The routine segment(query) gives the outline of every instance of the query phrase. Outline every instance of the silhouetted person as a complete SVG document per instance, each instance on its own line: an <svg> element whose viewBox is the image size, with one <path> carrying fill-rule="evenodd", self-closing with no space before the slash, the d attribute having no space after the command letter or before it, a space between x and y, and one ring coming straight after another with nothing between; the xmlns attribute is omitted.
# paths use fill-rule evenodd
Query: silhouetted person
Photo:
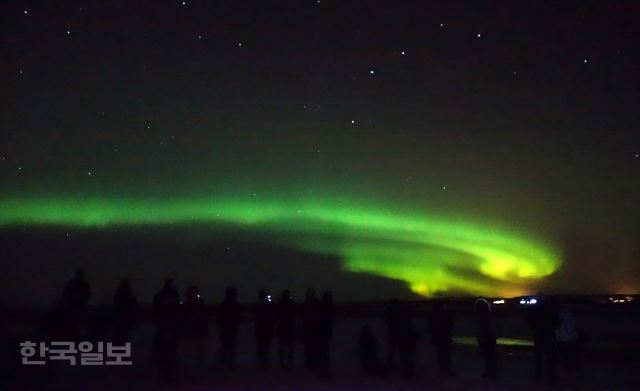
<svg viewBox="0 0 640 391"><path fill-rule="evenodd" d="M295 323L295 304L289 290L285 290L279 299L277 307L277 325L278 349L278 355L281 368L285 370L292 370L294 362Z"/></svg>
<svg viewBox="0 0 640 391"><path fill-rule="evenodd" d="M88 304L91 294L91 289L89 284L85 279L83 270L77 270L73 278L65 285L63 292L63 301L71 310L84 310Z"/></svg>
<svg viewBox="0 0 640 391"><path fill-rule="evenodd" d="M74 340L78 337L77 327L86 320L86 308L92 292L89 284L85 279L83 270L78 270L72 279L67 283L63 289L61 303L61 309L66 319L67 334Z"/></svg>
<svg viewBox="0 0 640 391"><path fill-rule="evenodd" d="M269 367L271 342L274 332L274 305L272 302L271 296L263 289L258 292L258 303L255 308L254 329L254 334L256 339L257 355L260 368L265 369Z"/></svg>
<svg viewBox="0 0 640 391"><path fill-rule="evenodd" d="M558 312L559 324L554 333L558 344L558 350L563 363L564 368L569 372L577 373L581 372L581 367L580 352L582 343L578 329L576 327L575 319L565 302L558 306Z"/></svg>
<svg viewBox="0 0 640 391"><path fill-rule="evenodd" d="M450 314L446 309L442 301L435 301L433 309L428 317L428 332L431 338L431 343L435 346L438 368L441 376L453 376L453 373L451 360L452 338L453 320Z"/></svg>
<svg viewBox="0 0 640 391"><path fill-rule="evenodd" d="M402 371L402 375L406 378L413 378L414 374L414 364L417 338L417 334L413 326L411 306L407 301L400 304L399 321L398 349Z"/></svg>
<svg viewBox="0 0 640 391"><path fill-rule="evenodd" d="M237 300L237 289L229 286L226 290L225 300L220 304L219 311L220 339L219 357L220 365L229 369L235 369L236 363L236 351L238 330L241 318L241 313L240 306Z"/></svg>
<svg viewBox="0 0 640 391"><path fill-rule="evenodd" d="M163 376L168 380L172 380L177 359L178 339L179 339L181 312L181 303L179 295L172 279L167 279L164 283L163 287L154 297L154 313L156 329L153 345L152 356L153 360L158 366Z"/></svg>
<svg viewBox="0 0 640 391"><path fill-rule="evenodd" d="M490 304L487 300L480 298L475 301L474 306L474 314L476 338L480 352L484 362L484 370L483 377L488 378L497 378L496 349L496 344L497 340L496 329Z"/></svg>
<svg viewBox="0 0 640 391"><path fill-rule="evenodd" d="M136 320L139 304L137 299L131 287L129 279L122 279L119 284L114 295L114 307L115 325L114 340L115 344L120 345L130 341L130 337L131 331Z"/></svg>
<svg viewBox="0 0 640 391"><path fill-rule="evenodd" d="M555 305L547 300L542 293L538 294L536 304L531 305L526 314L526 323L532 331L534 343L534 381L539 382L542 380L542 372L543 362L546 358L547 376L547 380L551 383L555 383L556 379L556 344L554 331L559 325L559 319Z"/></svg>
<svg viewBox="0 0 640 391"><path fill-rule="evenodd" d="M400 320L401 314L400 302L395 298L391 298L387 306L384 316L387 329L387 348L386 361L387 367L390 371L395 365L395 354L399 347L401 328Z"/></svg>
<svg viewBox="0 0 640 391"><path fill-rule="evenodd" d="M334 308L333 301L333 296L331 292L324 292L319 307L320 312L319 327L319 339L318 348L319 360L318 362L320 374L325 376L329 375L331 358L331 350L333 331Z"/></svg>
<svg viewBox="0 0 640 391"><path fill-rule="evenodd" d="M313 289L307 289L304 302L301 308L301 334L304 346L305 365L308 370L317 370L319 367L319 346L320 342L319 333L321 317L320 308L320 303Z"/></svg>
<svg viewBox="0 0 640 391"><path fill-rule="evenodd" d="M208 314L204 302L201 297L197 287L191 286L186 291L182 311L183 316L184 352L185 358L192 366L203 366L205 362L205 351L204 347L208 334Z"/></svg>
<svg viewBox="0 0 640 391"><path fill-rule="evenodd" d="M383 366L378 355L378 346L371 327L370 325L364 325L358 338L357 350L362 370L366 375L379 375L383 373Z"/></svg>

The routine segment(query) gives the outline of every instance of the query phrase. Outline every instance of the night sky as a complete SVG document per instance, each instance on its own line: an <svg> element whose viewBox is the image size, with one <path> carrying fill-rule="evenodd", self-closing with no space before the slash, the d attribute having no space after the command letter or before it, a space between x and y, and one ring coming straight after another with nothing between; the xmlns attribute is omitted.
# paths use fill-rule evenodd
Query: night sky
<svg viewBox="0 0 640 391"><path fill-rule="evenodd" d="M335 290L339 299L442 294L518 295L537 291L585 293L640 291L640 48L640 2L363 2L322 1L177 1L49 2L11 1L0 4L0 155L0 227L6 283L0 290L3 301L41 303L78 268L85 268L99 295L107 296L119 277L130 276L142 295L150 296L168 274L176 277L180 287L197 282L213 297L229 282L249 291L265 286L273 290L310 285ZM23 298L24 280L34 294Z"/></svg>

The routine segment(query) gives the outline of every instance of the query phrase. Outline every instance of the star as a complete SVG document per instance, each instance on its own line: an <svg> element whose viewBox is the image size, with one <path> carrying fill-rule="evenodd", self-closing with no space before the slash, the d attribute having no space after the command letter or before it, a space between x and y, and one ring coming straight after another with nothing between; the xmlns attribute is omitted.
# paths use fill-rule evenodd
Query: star
<svg viewBox="0 0 640 391"><path fill-rule="evenodd" d="M514 76L515 75L518 73L515 71L512 72Z"/></svg>
<svg viewBox="0 0 640 391"><path fill-rule="evenodd" d="M114 153L117 153L119 151L117 150L119 149L115 148L113 149Z"/></svg>
<svg viewBox="0 0 640 391"><path fill-rule="evenodd" d="M20 171L23 169L21 168L23 167L19 166L16 168Z"/></svg>
<svg viewBox="0 0 640 391"><path fill-rule="evenodd" d="M370 74L372 75L376 72L374 70L370 70L369 73Z"/></svg>
<svg viewBox="0 0 640 391"><path fill-rule="evenodd" d="M355 120L351 120L351 124L355 124Z"/></svg>
<svg viewBox="0 0 640 391"><path fill-rule="evenodd" d="M640 156L640 154L635 154L635 158L639 158Z"/></svg>
<svg viewBox="0 0 640 391"><path fill-rule="evenodd" d="M440 27L443 28L444 26L444 24L442 23L440 23Z"/></svg>
<svg viewBox="0 0 640 391"><path fill-rule="evenodd" d="M23 70L21 68L19 71L20 76L21 75L23 74Z"/></svg>
<svg viewBox="0 0 640 391"><path fill-rule="evenodd" d="M477 35L477 38L481 38L481 34L479 32Z"/></svg>
<svg viewBox="0 0 640 391"><path fill-rule="evenodd" d="M22 11L25 13L23 14L28 14L28 11L26 10Z"/></svg>
<svg viewBox="0 0 640 391"><path fill-rule="evenodd" d="M240 48L242 46L242 42L239 42L238 45Z"/></svg>
<svg viewBox="0 0 640 391"><path fill-rule="evenodd" d="M442 190L446 190L446 186L442 186Z"/></svg>
<svg viewBox="0 0 640 391"><path fill-rule="evenodd" d="M184 0L182 3L183 6L186 6L186 2Z"/></svg>
<svg viewBox="0 0 640 391"><path fill-rule="evenodd" d="M202 35L198 35L198 37L197 35L198 39L202 39Z"/></svg>
<svg viewBox="0 0 640 391"><path fill-rule="evenodd" d="M588 63L588 59L584 59L583 62L584 63Z"/></svg>
<svg viewBox="0 0 640 391"><path fill-rule="evenodd" d="M405 56L404 55L406 54L405 51L401 51L401 55Z"/></svg>
<svg viewBox="0 0 640 391"><path fill-rule="evenodd" d="M92 172L91 171L87 171L87 175L90 176L92 175Z"/></svg>
<svg viewBox="0 0 640 391"><path fill-rule="evenodd" d="M68 30L66 31L67 35L70 35L71 34L70 30Z"/></svg>

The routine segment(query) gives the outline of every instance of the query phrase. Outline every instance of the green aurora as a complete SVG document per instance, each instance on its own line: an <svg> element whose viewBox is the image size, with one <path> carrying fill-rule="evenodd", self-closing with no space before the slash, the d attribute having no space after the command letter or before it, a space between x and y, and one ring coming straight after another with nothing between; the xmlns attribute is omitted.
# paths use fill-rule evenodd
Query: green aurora
<svg viewBox="0 0 640 391"><path fill-rule="evenodd" d="M531 288L532 283L555 272L560 265L561 254L556 247L524 233L492 225L477 224L470 221L419 214L391 212L384 208L374 207L369 208L342 203L262 201L256 200L241 202L226 198L173 201L144 201L114 199L73 200L69 199L16 199L4 199L0 213L0 225L6 228L13 226L38 226L71 227L86 229L102 229L115 226L198 224L210 225L214 230L239 230L276 244L305 251L336 256L342 259L345 270L371 274L404 281L418 294L428 296L438 293L457 292L497 296L522 294Z"/></svg>

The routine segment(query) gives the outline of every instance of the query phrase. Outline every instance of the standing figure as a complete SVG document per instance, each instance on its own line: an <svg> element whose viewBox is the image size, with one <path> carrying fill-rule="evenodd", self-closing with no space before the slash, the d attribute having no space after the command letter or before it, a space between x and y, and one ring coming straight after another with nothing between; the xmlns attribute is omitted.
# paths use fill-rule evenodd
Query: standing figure
<svg viewBox="0 0 640 391"><path fill-rule="evenodd" d="M301 334L304 346L304 352L306 369L314 371L319 368L318 362L319 356L319 344L320 312L320 303L316 295L316 291L310 288L306 290L305 301L302 305L301 312Z"/></svg>
<svg viewBox="0 0 640 391"><path fill-rule="evenodd" d="M82 324L86 324L86 308L92 293L90 285L85 279L83 270L77 270L74 276L65 286L62 293L61 308L66 320L67 330L69 337L75 340L79 337L78 329Z"/></svg>
<svg viewBox="0 0 640 391"><path fill-rule="evenodd" d="M474 314L476 338L484 363L484 372L483 377L493 379L497 377L496 350L497 335L491 307L488 301L482 298L478 298L474 304Z"/></svg>
<svg viewBox="0 0 640 391"><path fill-rule="evenodd" d="M331 292L324 292L319 307L320 312L319 335L319 362L318 362L320 374L324 376L328 376L330 371L331 354L331 350L333 331L334 307L333 302L333 296Z"/></svg>
<svg viewBox="0 0 640 391"><path fill-rule="evenodd" d="M435 301L433 309L429 315L428 320L428 332L431 338L431 342L434 346L436 350L437 361L439 372L441 376L453 376L451 357L453 320L450 314L446 309L442 301Z"/></svg>
<svg viewBox="0 0 640 391"><path fill-rule="evenodd" d="M556 382L556 344L554 332L560 324L557 311L554 304L547 300L543 293L537 294L537 302L533 304L526 314L526 323L532 331L534 344L534 382L541 382L543 373L542 369L543 363L546 359L547 375L547 380L553 384Z"/></svg>
<svg viewBox="0 0 640 391"><path fill-rule="evenodd" d="M84 272L81 270L77 270L74 276L65 286L63 290L63 300L69 309L76 311L84 311L89 301L91 294L91 289L89 284L85 279Z"/></svg>
<svg viewBox="0 0 640 391"><path fill-rule="evenodd" d="M130 340L130 336L133 325L136 319L137 313L139 306L138 301L131 287L129 279L126 278L121 280L114 295L115 321L114 341L116 345L122 345Z"/></svg>
<svg viewBox="0 0 640 391"><path fill-rule="evenodd" d="M387 369L390 370L395 366L395 355L399 345L401 330L401 307L399 301L395 298L391 298L386 308L384 316L387 329L387 344L386 359Z"/></svg>
<svg viewBox="0 0 640 391"><path fill-rule="evenodd" d="M289 290L285 290L279 299L277 309L277 326L278 348L278 353L281 369L289 371L293 369L294 359L295 325L295 304Z"/></svg>
<svg viewBox="0 0 640 391"><path fill-rule="evenodd" d="M152 357L153 361L157 364L162 375L168 380L172 380L177 362L177 353L179 334L179 323L181 316L181 304L180 297L172 279L167 279L164 283L162 290L157 293L154 298L154 313L156 329L153 344Z"/></svg>
<svg viewBox="0 0 640 391"><path fill-rule="evenodd" d="M236 363L236 351L238 330L241 318L240 306L237 300L238 294L236 288L228 287L226 290L225 300L220 304L219 311L220 335L219 361L221 366L231 370L235 369Z"/></svg>
<svg viewBox="0 0 640 391"><path fill-rule="evenodd" d="M367 375L379 375L383 373L383 366L379 359L377 342L373 333L371 326L367 324L362 328L358 338L357 349L358 354L362 370Z"/></svg>
<svg viewBox="0 0 640 391"><path fill-rule="evenodd" d="M400 304L397 320L398 333L397 340L398 348L402 370L402 373L405 378L413 378L414 374L414 368L417 334L413 327L412 312L409 303L405 302Z"/></svg>
<svg viewBox="0 0 640 391"><path fill-rule="evenodd" d="M204 366L205 362L205 343L208 336L208 314L205 304L200 295L198 288L195 286L191 286L186 291L183 306L183 337L184 335L183 348L185 361L192 366Z"/></svg>
<svg viewBox="0 0 640 391"><path fill-rule="evenodd" d="M562 303L558 309L559 325L555 330L555 335L558 346L558 350L564 367L568 372L580 374L581 370L580 352L582 343L578 329L576 327L575 319L566 303Z"/></svg>
<svg viewBox="0 0 640 391"><path fill-rule="evenodd" d="M258 293L258 303L255 308L254 328L254 332L256 340L257 353L258 361L260 368L265 369L269 367L271 342L274 332L274 306L272 302L271 295L267 293L263 288Z"/></svg>

